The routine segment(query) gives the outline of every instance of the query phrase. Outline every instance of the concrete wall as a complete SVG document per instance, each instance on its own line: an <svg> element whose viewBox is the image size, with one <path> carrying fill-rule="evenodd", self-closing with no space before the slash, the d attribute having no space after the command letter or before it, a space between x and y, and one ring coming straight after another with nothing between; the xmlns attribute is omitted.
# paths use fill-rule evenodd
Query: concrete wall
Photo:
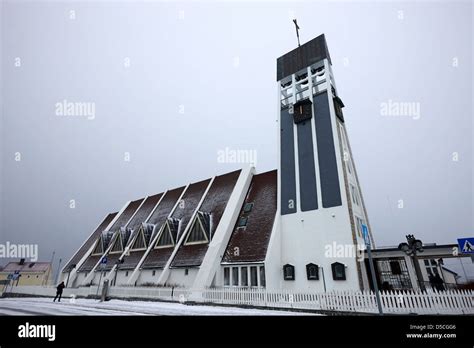
<svg viewBox="0 0 474 348"><path fill-rule="evenodd" d="M86 273L84 272L77 272L74 279L70 278L68 285L68 287L76 287L79 285L77 284L82 284L86 277ZM66 284L67 278L67 274L66 277L63 277L63 280Z"/></svg>
<svg viewBox="0 0 474 348"><path fill-rule="evenodd" d="M137 286L145 284L158 284L158 280L160 275L161 275L162 269L157 269L153 270L149 269L143 269L139 271L139 273L138 277L136 281ZM133 285L132 284L128 284L128 280L127 278L127 283L123 284ZM155 271L155 273L153 276L153 271ZM129 275L130 276L131 272Z"/></svg>
<svg viewBox="0 0 474 348"><path fill-rule="evenodd" d="M279 213L277 210L276 217L274 223L271 237L269 243L266 257L265 261L266 283L266 287L269 289L278 289L282 288L283 276L283 272L281 260L281 233Z"/></svg>
<svg viewBox="0 0 474 348"><path fill-rule="evenodd" d="M165 285L169 287L172 286L176 286L190 288L192 287L199 269L200 268L194 267L196 268L174 268L170 269L170 273ZM186 276L186 269L188 273Z"/></svg>

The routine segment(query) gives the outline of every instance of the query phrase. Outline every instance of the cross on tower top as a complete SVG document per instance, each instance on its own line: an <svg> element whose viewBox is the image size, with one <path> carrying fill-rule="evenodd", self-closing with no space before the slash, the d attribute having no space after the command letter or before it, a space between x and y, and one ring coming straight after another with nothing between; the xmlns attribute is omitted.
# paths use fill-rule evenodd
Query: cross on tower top
<svg viewBox="0 0 474 348"><path fill-rule="evenodd" d="M298 43L298 47L300 47L299 31L300 28L299 27L297 23L297 19L293 19L293 21L295 25L297 37Z"/></svg>

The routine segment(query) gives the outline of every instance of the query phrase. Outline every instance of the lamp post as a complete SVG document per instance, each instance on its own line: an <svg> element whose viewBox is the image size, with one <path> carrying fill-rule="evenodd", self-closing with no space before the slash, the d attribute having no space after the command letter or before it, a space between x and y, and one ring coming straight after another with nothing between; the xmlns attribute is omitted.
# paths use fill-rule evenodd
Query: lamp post
<svg viewBox="0 0 474 348"><path fill-rule="evenodd" d="M371 251L371 245L369 233L367 225L363 224L361 226L364 239L366 248L368 255L369 268L376 299L379 315L383 315L383 308L378 287L372 256Z"/></svg>
<svg viewBox="0 0 474 348"><path fill-rule="evenodd" d="M59 261L58 265L58 269L56 277L56 285L59 281L60 274L61 272L60 273L61 268L60 268L61 266L62 258L60 258Z"/></svg>
<svg viewBox="0 0 474 348"><path fill-rule="evenodd" d="M423 252L423 245L422 241L415 238L414 235L406 235L407 243L399 243L398 249L404 252L409 256L411 256L414 266L419 286L422 291L426 290L423 280L423 278L420 267L418 259L417 254Z"/></svg>
<svg viewBox="0 0 474 348"><path fill-rule="evenodd" d="M119 265L123 263L124 262L124 258L120 259L118 259L115 264L116 264L114 279L114 280L113 286L117 286L116 285L117 274L119 270Z"/></svg>

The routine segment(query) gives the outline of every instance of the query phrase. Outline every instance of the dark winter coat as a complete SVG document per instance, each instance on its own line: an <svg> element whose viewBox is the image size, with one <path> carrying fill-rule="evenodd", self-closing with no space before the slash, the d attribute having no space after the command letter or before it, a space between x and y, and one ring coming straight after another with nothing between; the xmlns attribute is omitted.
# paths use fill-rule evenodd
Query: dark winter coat
<svg viewBox="0 0 474 348"><path fill-rule="evenodd" d="M63 290L65 287L64 283L62 283L58 285L57 288L57 292L58 294L62 294Z"/></svg>

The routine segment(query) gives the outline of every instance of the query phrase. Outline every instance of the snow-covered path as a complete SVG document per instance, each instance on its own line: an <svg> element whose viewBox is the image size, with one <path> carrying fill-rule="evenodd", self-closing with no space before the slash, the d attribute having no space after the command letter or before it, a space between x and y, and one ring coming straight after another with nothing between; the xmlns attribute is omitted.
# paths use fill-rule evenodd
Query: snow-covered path
<svg viewBox="0 0 474 348"><path fill-rule="evenodd" d="M96 300L88 299L76 299L72 303L68 298L59 303L53 303L51 298L5 298L0 300L0 315L250 315L254 316L265 315L309 315L306 313L302 313L285 311L254 309L250 309L231 307L220 307L197 305L186 305L178 303L139 301L111 300L107 302L100 302Z"/></svg>

